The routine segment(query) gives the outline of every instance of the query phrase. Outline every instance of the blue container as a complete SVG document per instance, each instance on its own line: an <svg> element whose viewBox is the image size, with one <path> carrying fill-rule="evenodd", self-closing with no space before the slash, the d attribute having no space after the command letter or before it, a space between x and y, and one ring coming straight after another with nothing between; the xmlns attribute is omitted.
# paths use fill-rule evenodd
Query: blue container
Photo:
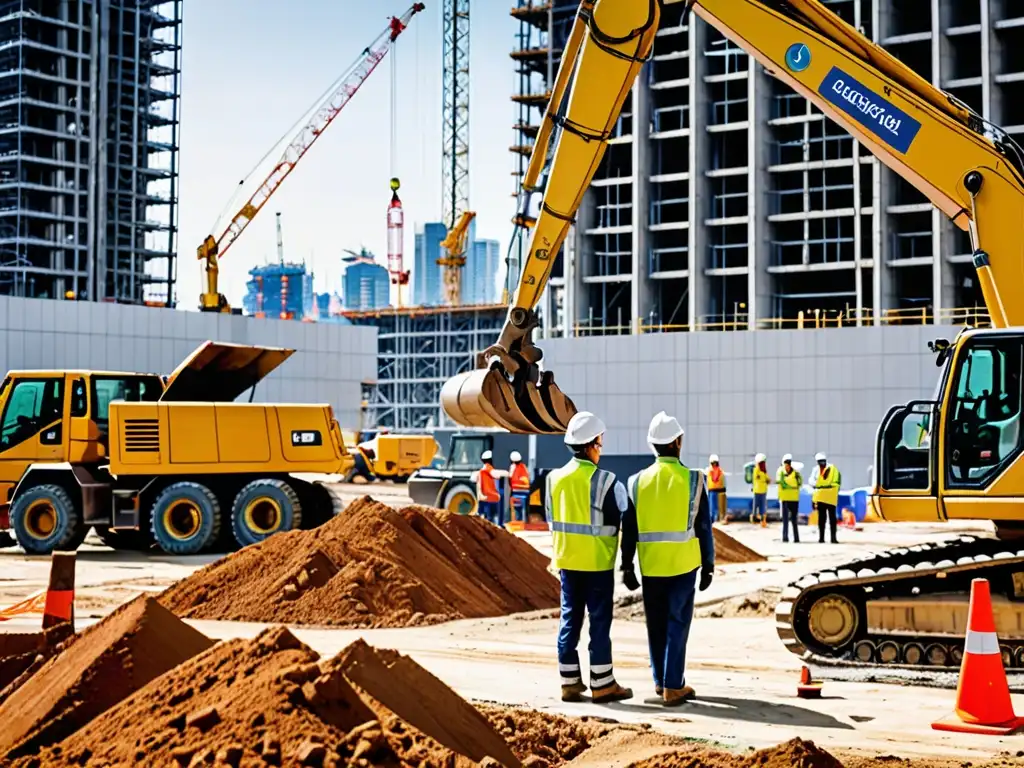
<svg viewBox="0 0 1024 768"><path fill-rule="evenodd" d="M853 490L853 508L857 522L862 522L866 517L868 506L868 500L869 488L862 488Z"/></svg>

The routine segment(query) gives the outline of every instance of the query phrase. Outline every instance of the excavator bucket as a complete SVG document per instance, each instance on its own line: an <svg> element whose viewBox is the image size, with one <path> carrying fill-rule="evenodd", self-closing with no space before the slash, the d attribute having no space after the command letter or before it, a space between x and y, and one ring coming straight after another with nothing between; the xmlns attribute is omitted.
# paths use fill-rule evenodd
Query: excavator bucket
<svg viewBox="0 0 1024 768"><path fill-rule="evenodd" d="M450 378L444 385L441 392L441 403L448 416L462 426L488 428L498 427L514 433L531 434L561 434L565 432L568 422L576 412L575 404L555 385L553 373L543 372L538 383L523 379L508 380L500 369L479 369Z"/></svg>

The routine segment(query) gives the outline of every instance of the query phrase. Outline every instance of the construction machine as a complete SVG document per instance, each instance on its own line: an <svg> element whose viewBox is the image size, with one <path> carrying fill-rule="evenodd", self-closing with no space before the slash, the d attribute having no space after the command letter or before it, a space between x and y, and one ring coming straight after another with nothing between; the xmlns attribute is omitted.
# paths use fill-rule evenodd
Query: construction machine
<svg viewBox="0 0 1024 768"><path fill-rule="evenodd" d="M397 434L364 431L352 435L353 439L345 442L354 446L353 454L354 466L345 479L348 481L358 476L368 481L389 479L399 483L406 482L415 471L431 464L438 452L440 446L431 435Z"/></svg>
<svg viewBox="0 0 1024 768"><path fill-rule="evenodd" d="M9 371L0 388L0 529L12 529L19 543L30 555L77 549L92 526L105 542L116 548L147 548L153 541L169 554L196 554L222 543L222 533L243 546L258 542L279 531L319 525L342 508L339 499L324 483L340 479L353 465L330 405L252 404L234 402L291 356L295 350L204 342L168 378L154 374L90 371Z"/></svg>
<svg viewBox="0 0 1024 768"><path fill-rule="evenodd" d="M818 0L684 0L684 24L692 11L854 136L883 163L917 189L971 237L974 265L993 327L963 330L956 338L932 343L941 375L931 398L892 407L878 429L871 505L885 521L941 522L951 520L993 521L996 537L965 537L890 551L805 576L784 590L776 614L779 636L790 651L819 662L955 667L962 655L971 579L982 577L991 582L1001 653L1007 667L1024 668L1024 392L1024 303L1020 295L1024 276L1024 154L1006 132L982 118L961 101L934 86L841 19ZM602 156L611 129L643 61L650 54L662 4L652 0L583 0L568 41L526 179L526 192L535 184L555 125L560 126L543 205L532 232L527 258L501 337L480 357L480 369L448 382L442 392L445 410L457 423L537 433L562 429L575 407L538 366L542 355L530 339L537 322L534 309L582 196Z"/></svg>

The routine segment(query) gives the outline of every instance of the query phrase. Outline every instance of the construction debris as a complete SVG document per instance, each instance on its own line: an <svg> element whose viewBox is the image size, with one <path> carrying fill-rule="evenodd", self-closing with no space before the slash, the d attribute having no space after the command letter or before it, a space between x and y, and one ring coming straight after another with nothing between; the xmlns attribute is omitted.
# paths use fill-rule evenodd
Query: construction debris
<svg viewBox="0 0 1024 768"><path fill-rule="evenodd" d="M212 641L182 622L150 597L141 596L117 610L103 621L86 630L61 653L48 661L16 688L0 705L0 757L25 755L61 740L157 677L211 646Z"/></svg>
<svg viewBox="0 0 1024 768"><path fill-rule="evenodd" d="M342 514L316 529L279 534L212 563L164 592L158 599L180 617L375 628L423 625L463 618L483 618L554 607L559 604L558 580L547 571L548 558L519 538L478 518L454 515L439 510L413 506L396 510L365 497L350 504Z"/></svg>

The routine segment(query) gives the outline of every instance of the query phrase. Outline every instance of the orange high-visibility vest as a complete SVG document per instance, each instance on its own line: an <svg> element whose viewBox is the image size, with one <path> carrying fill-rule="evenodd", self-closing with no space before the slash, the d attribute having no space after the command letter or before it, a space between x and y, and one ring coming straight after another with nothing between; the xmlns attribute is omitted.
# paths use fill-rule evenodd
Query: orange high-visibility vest
<svg viewBox="0 0 1024 768"><path fill-rule="evenodd" d="M709 466L707 473L708 479L707 486L708 490L723 490L725 487L725 479L724 472L719 465L718 467Z"/></svg>
<svg viewBox="0 0 1024 768"><path fill-rule="evenodd" d="M500 496L498 493L495 480L493 473L493 466L489 463L485 463L483 467L479 472L477 489L478 495L478 500L483 501L495 502L500 501Z"/></svg>
<svg viewBox="0 0 1024 768"><path fill-rule="evenodd" d="M530 486L530 480L529 471L524 463L518 462L511 466L510 471L510 482L513 490L529 490Z"/></svg>

